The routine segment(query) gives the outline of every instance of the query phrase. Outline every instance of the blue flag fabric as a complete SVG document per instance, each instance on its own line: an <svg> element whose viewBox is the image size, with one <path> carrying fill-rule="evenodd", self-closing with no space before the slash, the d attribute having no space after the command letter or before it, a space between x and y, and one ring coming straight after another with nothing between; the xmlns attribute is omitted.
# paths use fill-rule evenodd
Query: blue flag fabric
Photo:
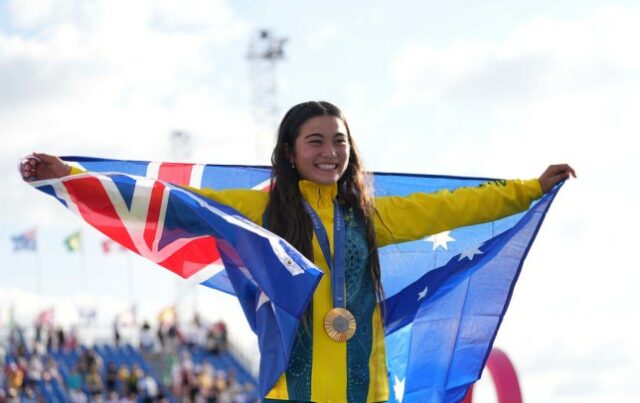
<svg viewBox="0 0 640 403"><path fill-rule="evenodd" d="M383 284L386 296L385 332L391 396L389 401L408 402L455 402L463 399L469 387L479 378L506 310L523 263L547 211L560 186L538 201L526 212L493 222L456 229L427 237L422 240L387 246L380 249ZM269 167L207 165L108 160L80 157L64 158L91 172L119 172L127 175L101 175L118 189L124 203L133 212L132 196L142 181L135 176L159 179L146 186L166 186L170 191L168 217L160 240L169 245L179 239L208 236L214 239L217 255L203 258L188 270L159 258L162 248L148 248L120 239L111 232L106 234L130 249L150 258L184 277L195 279L204 285L237 295L252 328L258 336L261 354L260 375L260 392L263 397L286 367L298 320L309 301L319 278L319 272L283 240L277 240L279 248L273 249L273 237L256 254L252 243L268 232L253 225L231 209L172 186L166 183L213 189L248 188L268 190ZM375 173L375 195L403 195L478 185L491 179L420 175ZM294 261L303 270L304 288L293 288L280 284L282 277L264 268L279 264L285 273L287 261ZM66 190L56 189L49 183L37 182L38 188L57 197L68 206L70 200L77 202L81 193L88 190L79 185L74 189L69 179L64 179ZM199 237L193 249L185 248L186 255L209 245ZM211 214L211 210L236 218L230 221ZM190 211L189 217L180 217L179 211ZM251 235L238 235L248 228ZM299 290L297 295L291 296L291 290Z"/></svg>
<svg viewBox="0 0 640 403"><path fill-rule="evenodd" d="M37 247L36 236L36 229L34 228L17 235L11 237L14 247L13 251L16 252L23 250L28 251L36 251Z"/></svg>

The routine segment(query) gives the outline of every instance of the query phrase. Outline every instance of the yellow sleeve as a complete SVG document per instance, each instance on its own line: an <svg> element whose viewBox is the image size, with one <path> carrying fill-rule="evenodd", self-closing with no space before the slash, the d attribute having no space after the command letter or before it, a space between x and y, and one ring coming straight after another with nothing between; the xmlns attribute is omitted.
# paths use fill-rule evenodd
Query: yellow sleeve
<svg viewBox="0 0 640 403"><path fill-rule="evenodd" d="M258 225L262 225L262 218L268 199L268 193L262 191L246 189L215 190L207 188L203 189L199 189L185 186L186 189L215 201L233 208ZM72 166L69 175L80 174L86 172L80 168Z"/></svg>
<svg viewBox="0 0 640 403"><path fill-rule="evenodd" d="M460 227L487 222L511 215L526 210L532 202L543 195L538 179L487 182L477 187L465 187L451 191L445 190L434 193L415 193L405 197L397 196L384 196L375 199L374 223L378 246L421 239L425 236Z"/></svg>
<svg viewBox="0 0 640 403"><path fill-rule="evenodd" d="M83 170L82 169L75 166L71 165L71 169L70 170L69 175L75 175L87 172Z"/></svg>
<svg viewBox="0 0 640 403"><path fill-rule="evenodd" d="M184 187L187 189L219 203L232 207L250 220L259 225L262 225L262 217L267 204L269 193L263 191L247 189L239 189L217 190L207 188L203 189L199 189L191 187Z"/></svg>

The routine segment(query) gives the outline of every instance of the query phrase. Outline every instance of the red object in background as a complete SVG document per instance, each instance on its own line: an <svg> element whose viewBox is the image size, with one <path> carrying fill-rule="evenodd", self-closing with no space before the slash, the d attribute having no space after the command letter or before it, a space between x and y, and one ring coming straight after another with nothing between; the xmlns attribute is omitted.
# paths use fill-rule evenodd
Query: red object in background
<svg viewBox="0 0 640 403"><path fill-rule="evenodd" d="M488 358L486 366L492 376L497 395L498 403L522 403L522 396L517 375L514 367L506 354L501 349L493 348ZM462 403L472 403L473 397L473 384L464 399Z"/></svg>
<svg viewBox="0 0 640 403"><path fill-rule="evenodd" d="M39 312L34 321L34 325L42 327L49 327L53 326L55 312L53 307L50 307Z"/></svg>

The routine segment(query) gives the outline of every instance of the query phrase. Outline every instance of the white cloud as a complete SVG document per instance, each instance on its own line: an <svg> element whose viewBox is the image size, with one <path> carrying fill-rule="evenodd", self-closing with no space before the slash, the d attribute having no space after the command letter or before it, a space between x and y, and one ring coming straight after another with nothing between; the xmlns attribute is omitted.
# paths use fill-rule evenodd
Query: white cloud
<svg viewBox="0 0 640 403"><path fill-rule="evenodd" d="M37 27L41 25L52 18L55 8L59 9L62 4L58 4L57 7L53 0L27 0L23 1L19 0L9 0L7 3L7 8L13 24L18 27L25 29Z"/></svg>
<svg viewBox="0 0 640 403"><path fill-rule="evenodd" d="M230 65L224 56L247 32L247 23L239 19L225 1L155 2L100 1L56 3L55 7L39 2L12 2L9 7L11 23L29 31L0 31L0 134L5 145L2 152L11 176L18 156L37 150L60 154L75 154L158 160L171 158L168 142L169 132L177 129L190 131L194 140L194 159L227 162L239 154L246 140L254 131L251 117L246 111L244 81L228 75ZM254 162L254 154L232 160L236 162ZM20 187L10 191L22 194Z"/></svg>
<svg viewBox="0 0 640 403"><path fill-rule="evenodd" d="M502 41L468 40L437 47L425 42L410 43L400 50L391 64L391 72L398 85L393 102L402 105L414 102L430 104L437 102L483 102L494 103L503 100L506 90L510 94L505 100L531 103L531 96L544 96L552 92L580 89L599 88L613 81L637 78L637 69L640 65L640 53L633 50L633 38L640 36L640 29L636 23L640 15L640 8L610 7L601 8L589 18L573 21L561 21L542 18L524 24Z"/></svg>
<svg viewBox="0 0 640 403"><path fill-rule="evenodd" d="M307 46L312 50L322 50L331 45L335 41L340 39L341 34L344 34L337 26L329 24L321 28L310 35L307 40Z"/></svg>

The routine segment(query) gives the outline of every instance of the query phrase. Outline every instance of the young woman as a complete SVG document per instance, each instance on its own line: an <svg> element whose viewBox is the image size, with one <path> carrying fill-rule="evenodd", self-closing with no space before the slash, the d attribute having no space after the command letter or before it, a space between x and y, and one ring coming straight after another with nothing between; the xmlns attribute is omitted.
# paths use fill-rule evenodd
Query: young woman
<svg viewBox="0 0 640 403"><path fill-rule="evenodd" d="M343 113L329 102L305 102L290 109L281 121L276 145L272 155L272 187L270 193L248 190L192 190L234 208L250 219L284 238L331 276L323 276L306 313L304 323L299 327L288 367L266 399L329 402L385 402L389 396L381 306L377 303L383 296L378 248L389 244L409 241L454 228L493 220L525 210L531 202L550 190L555 184L576 173L568 164L552 165L537 179L509 181L431 194L418 193L403 197L372 197L360 157ZM22 165L22 175L27 180L53 178L76 173L58 158L43 154L35 154Z"/></svg>

